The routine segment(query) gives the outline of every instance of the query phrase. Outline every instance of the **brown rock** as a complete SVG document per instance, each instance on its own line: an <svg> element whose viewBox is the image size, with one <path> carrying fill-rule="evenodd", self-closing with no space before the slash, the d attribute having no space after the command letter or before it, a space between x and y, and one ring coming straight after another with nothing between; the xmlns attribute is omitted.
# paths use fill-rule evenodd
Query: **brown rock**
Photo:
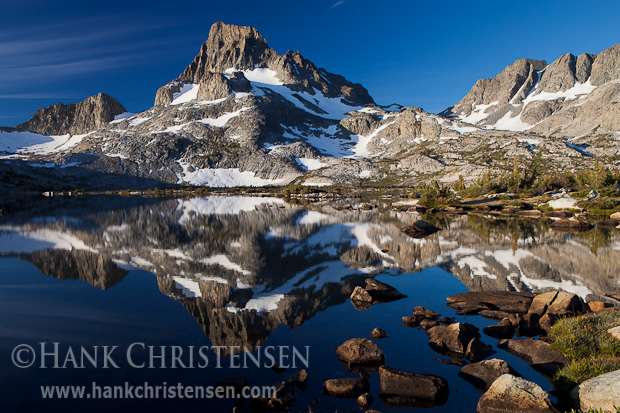
<svg viewBox="0 0 620 413"><path fill-rule="evenodd" d="M326 381L323 385L324 394L325 393L333 397L348 398L356 398L370 390L370 386L367 379L363 378L343 378L341 379L331 379Z"/></svg>
<svg viewBox="0 0 620 413"><path fill-rule="evenodd" d="M504 360L496 359L489 359L491 360L486 360L464 366L459 373L460 376L478 388L485 390L489 388L494 381L504 374L511 374L516 375L513 369Z"/></svg>
<svg viewBox="0 0 620 413"><path fill-rule="evenodd" d="M558 318L558 316L552 313L547 313L539 319L539 326L541 330L548 334L551 330L551 327L554 325Z"/></svg>
<svg viewBox="0 0 620 413"><path fill-rule="evenodd" d="M575 219L561 219L551 223L550 226L551 228L560 232L567 232L572 233L586 231L591 229L595 226L588 222Z"/></svg>
<svg viewBox="0 0 620 413"><path fill-rule="evenodd" d="M448 351L463 354L467 351L467 346L473 338L480 338L478 328L468 323L455 323L447 326L441 325L434 327L427 331L429 338L429 345L436 351L441 352Z"/></svg>
<svg viewBox="0 0 620 413"><path fill-rule="evenodd" d="M617 301L620 301L620 291L613 291L605 294L606 296L611 298Z"/></svg>
<svg viewBox="0 0 620 413"><path fill-rule="evenodd" d="M378 328L374 328L371 332L371 337L374 339L380 339L387 338L388 336L388 334L382 329Z"/></svg>
<svg viewBox="0 0 620 413"><path fill-rule="evenodd" d="M581 298L575 294L562 291L559 291L555 299L550 305L547 310L547 312L559 315L579 313L583 313L583 302Z"/></svg>
<svg viewBox="0 0 620 413"><path fill-rule="evenodd" d="M290 383L297 384L303 384L307 382L308 375L306 370L302 368L302 370L295 372L291 373L289 380Z"/></svg>
<svg viewBox="0 0 620 413"><path fill-rule="evenodd" d="M431 401L438 404L444 403L447 399L449 392L447 381L443 378L438 376L426 374L419 374L397 370L383 365L379 370L380 382L380 391L382 398L386 396L399 396L403 398L403 401L412 399L417 400Z"/></svg>
<svg viewBox="0 0 620 413"><path fill-rule="evenodd" d="M431 319L425 319L421 321L419 325L423 330L428 330L440 324L439 323L437 320Z"/></svg>
<svg viewBox="0 0 620 413"><path fill-rule="evenodd" d="M373 300L369 293L363 288L359 286L356 286L350 297L351 301L361 302L364 303L372 303Z"/></svg>
<svg viewBox="0 0 620 413"><path fill-rule="evenodd" d="M508 339L513 337L515 333L515 327L512 323L508 318L504 318L497 324L488 326L483 329L484 333L489 336L498 339Z"/></svg>
<svg viewBox="0 0 620 413"><path fill-rule="evenodd" d="M529 313L520 317L519 328L519 335L532 337L538 335L540 332L539 322L540 318L539 314L535 313Z"/></svg>
<svg viewBox="0 0 620 413"><path fill-rule="evenodd" d="M476 361L484 359L490 355L495 353L492 348L492 347L485 344L478 338L473 338L468 344L465 353L465 358L471 361Z"/></svg>
<svg viewBox="0 0 620 413"><path fill-rule="evenodd" d="M610 305L604 302L600 301L591 301L586 304L586 305L589 311L592 312L597 312L602 311L606 308L611 307Z"/></svg>
<svg viewBox="0 0 620 413"><path fill-rule="evenodd" d="M373 300L384 301L391 301L406 298L407 296L398 292L395 288L390 286L386 284L370 278L365 279L366 285L365 289L372 298Z"/></svg>
<svg viewBox="0 0 620 413"><path fill-rule="evenodd" d="M273 408L277 409L281 409L293 405L296 400L296 396L294 387L292 384L282 383L276 390L270 400L269 403Z"/></svg>
<svg viewBox="0 0 620 413"><path fill-rule="evenodd" d="M348 363L363 364L383 364L385 359L383 352L376 343L368 339L362 338L355 338L348 340L340 346L336 348L336 355L340 360Z"/></svg>
<svg viewBox="0 0 620 413"><path fill-rule="evenodd" d="M16 126L16 130L33 132L45 135L84 134L96 130L109 124L116 116L128 111L117 100L103 93L92 96L81 102L74 104L64 104L58 103L52 106L40 109L29 120L22 124Z"/></svg>
<svg viewBox="0 0 620 413"><path fill-rule="evenodd" d="M370 406L373 400L373 396L369 393L365 393L365 394L360 395L357 400L357 403L359 407L364 409Z"/></svg>
<svg viewBox="0 0 620 413"><path fill-rule="evenodd" d="M557 291L552 291L550 292L543 293L535 296L528 311L528 315L534 313L539 315L540 317L545 314L549 306L555 299L558 293Z"/></svg>
<svg viewBox="0 0 620 413"><path fill-rule="evenodd" d="M516 377L510 374L504 374L495 380L493 383L480 399L477 408L477 413L515 412L542 413L556 413L557 411L549 399L548 394L541 389L538 385L521 378Z"/></svg>
<svg viewBox="0 0 620 413"><path fill-rule="evenodd" d="M574 213L573 213L569 211L550 211L545 213L542 215L546 217L561 218L569 218L574 216Z"/></svg>
<svg viewBox="0 0 620 413"><path fill-rule="evenodd" d="M515 313L526 313L529 309L535 294L530 293L503 291L497 291L493 292L469 292L456 294L447 298L450 308L458 309L479 307L480 309L493 310Z"/></svg>
<svg viewBox="0 0 620 413"><path fill-rule="evenodd" d="M548 343L530 338L525 339L515 339L503 340L499 342L498 347L502 349L506 350L531 364L533 368L547 375L553 375L559 369L569 362L564 355L552 349Z"/></svg>

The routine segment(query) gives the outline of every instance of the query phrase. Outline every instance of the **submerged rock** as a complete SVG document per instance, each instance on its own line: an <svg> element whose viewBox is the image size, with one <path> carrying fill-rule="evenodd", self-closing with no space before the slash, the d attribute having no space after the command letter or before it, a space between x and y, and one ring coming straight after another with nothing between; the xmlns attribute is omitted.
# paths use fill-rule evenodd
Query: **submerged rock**
<svg viewBox="0 0 620 413"><path fill-rule="evenodd" d="M296 402L296 397L295 390L293 385L288 383L282 383L277 389L269 401L269 406L275 409L281 409L292 406Z"/></svg>
<svg viewBox="0 0 620 413"><path fill-rule="evenodd" d="M371 389L367 379L363 378L343 378L341 379L331 379L324 382L323 387L324 392L330 396L344 398L356 398L369 391Z"/></svg>
<svg viewBox="0 0 620 413"><path fill-rule="evenodd" d="M485 327L483 330L484 333L489 336L498 339L509 339L513 337L515 333L515 327L512 323L508 318L503 318L499 323Z"/></svg>
<svg viewBox="0 0 620 413"><path fill-rule="evenodd" d="M368 407L372 404L373 398L373 397L370 393L367 393L360 395L357 400L357 403L359 407L364 409Z"/></svg>

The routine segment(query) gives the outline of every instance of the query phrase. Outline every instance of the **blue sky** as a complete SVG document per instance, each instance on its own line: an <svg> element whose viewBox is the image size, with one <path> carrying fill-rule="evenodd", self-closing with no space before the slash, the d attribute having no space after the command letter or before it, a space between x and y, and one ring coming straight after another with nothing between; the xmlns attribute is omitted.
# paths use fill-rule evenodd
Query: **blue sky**
<svg viewBox="0 0 620 413"><path fill-rule="evenodd" d="M152 104L157 88L177 77L192 60L205 40L211 24L217 21L256 27L278 53L296 49L320 67L364 85L379 104L397 103L421 107L430 112L439 112L459 100L479 78L493 76L518 58L527 57L551 61L565 53L597 53L620 41L620 1L608 0L435 2L412 0L360 0L234 1L80 0L21 0L3 1L0 31L0 125L11 126L25 121L39 108L59 102L77 102L101 91L115 97L132 112L148 109Z"/></svg>

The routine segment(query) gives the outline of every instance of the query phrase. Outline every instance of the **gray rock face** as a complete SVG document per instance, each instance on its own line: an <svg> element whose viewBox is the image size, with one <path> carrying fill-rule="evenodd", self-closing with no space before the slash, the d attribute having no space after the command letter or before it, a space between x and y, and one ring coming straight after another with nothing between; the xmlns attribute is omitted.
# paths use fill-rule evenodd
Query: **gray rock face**
<svg viewBox="0 0 620 413"><path fill-rule="evenodd" d="M33 117L26 122L16 126L16 130L33 132L45 135L84 134L100 128L106 125L118 115L128 111L115 99L103 93L99 93L98 95L92 96L83 101L76 104L56 104L52 106L38 110Z"/></svg>
<svg viewBox="0 0 620 413"><path fill-rule="evenodd" d="M199 83L199 88L196 99L210 101L225 98L231 93L228 79L222 73L207 72L201 79Z"/></svg>
<svg viewBox="0 0 620 413"><path fill-rule="evenodd" d="M591 80L592 84L598 86L613 80L620 78L620 44L616 44L601 52L596 58L596 59L592 65L592 76Z"/></svg>
<svg viewBox="0 0 620 413"><path fill-rule="evenodd" d="M546 66L546 62L532 59L519 59L491 79L479 79L464 98L456 104L452 110L452 113L470 115L475 105L485 105L497 102L501 104L508 103L513 100L519 102L526 97L539 80L537 72L543 70Z"/></svg>
<svg viewBox="0 0 620 413"><path fill-rule="evenodd" d="M514 412L558 412L549 399L549 395L536 384L521 378L508 374L504 374L492 383L489 389L484 393L479 402L477 408L477 413Z"/></svg>
<svg viewBox="0 0 620 413"><path fill-rule="evenodd" d="M598 55L585 53L576 57L569 53L562 55L548 66L538 65L539 74L527 72L529 59L518 60L492 79L480 79L465 97L452 108L445 110L442 114L454 116L479 125L489 126L494 128L533 132L546 135L555 134L562 136L578 136L597 133L602 134L618 132L620 128L618 99L620 95L619 87L620 79L620 45L615 45L605 50ZM515 84L521 86L515 90Z"/></svg>
<svg viewBox="0 0 620 413"><path fill-rule="evenodd" d="M577 56L575 68L575 77L578 83L584 83L590 78L592 70L592 66L597 56L596 54L584 53L578 56Z"/></svg>
<svg viewBox="0 0 620 413"><path fill-rule="evenodd" d="M207 41L202 45L198 54L193 61L173 83L163 86L157 93L155 104L171 103L169 90L179 83L192 84L201 84L201 88L214 89L208 85L213 73L223 74L230 69L238 71L261 69L270 69L288 87L295 91L304 91L313 94L319 91L327 97L344 99L353 105L370 104L374 103L367 91L363 86L349 82L343 77L318 68L298 52L289 51L284 55L280 55L268 46L267 42L255 28L230 25L218 22L211 27ZM205 92L208 96L212 92Z"/></svg>
<svg viewBox="0 0 620 413"><path fill-rule="evenodd" d="M618 406L620 406L620 369L616 371L604 374L585 381L571 391L569 397L572 404L577 408L583 411L599 411L615 413Z"/></svg>
<svg viewBox="0 0 620 413"><path fill-rule="evenodd" d="M546 68L537 87L538 91L552 93L560 91L565 91L574 86L576 78L576 57L570 53L561 56L549 65Z"/></svg>

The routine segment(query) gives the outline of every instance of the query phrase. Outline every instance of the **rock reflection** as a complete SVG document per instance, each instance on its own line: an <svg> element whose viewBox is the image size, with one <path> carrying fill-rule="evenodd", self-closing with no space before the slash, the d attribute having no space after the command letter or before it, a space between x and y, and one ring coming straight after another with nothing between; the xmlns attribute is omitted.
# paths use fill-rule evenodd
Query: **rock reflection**
<svg viewBox="0 0 620 413"><path fill-rule="evenodd" d="M425 220L441 228L440 232L422 239L413 239L400 230L420 218L416 213L388 211L337 210L328 204L306 208L288 204L278 198L228 197L209 198L150 200L138 205L133 199L127 207L95 211L91 199L82 211L71 214L64 210L41 215L41 209L26 219L23 211L18 219L4 216L0 228L0 254L20 257L34 264L43 274L62 279L79 279L99 288L108 289L121 282L131 269L139 268L155 275L161 292L183 305L202 327L214 345L256 348L280 325L298 327L319 312L347 300L354 288L378 273L417 272L430 266L440 266L451 272L472 291L499 290L528 291L567 290L587 299L602 299L606 292L618 289L620 278L620 241L618 229L597 229L571 236L553 231L547 219L489 217L472 215L424 216Z"/></svg>

